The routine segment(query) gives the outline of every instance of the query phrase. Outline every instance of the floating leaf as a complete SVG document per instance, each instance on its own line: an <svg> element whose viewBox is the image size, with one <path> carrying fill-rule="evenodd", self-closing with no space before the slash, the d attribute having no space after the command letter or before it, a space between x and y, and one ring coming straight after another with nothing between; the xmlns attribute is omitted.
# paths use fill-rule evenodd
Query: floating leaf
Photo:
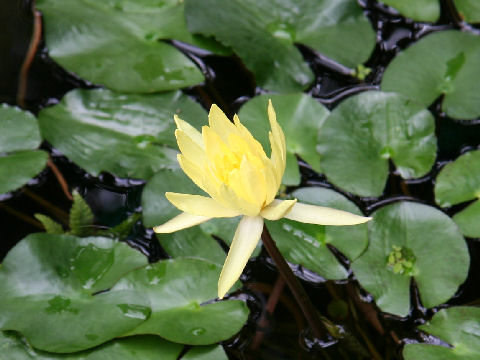
<svg viewBox="0 0 480 360"><path fill-rule="evenodd" d="M176 156L176 144L174 134L175 125L172 115L177 114L193 125L199 125L199 119L205 119L205 113L202 108L180 92L171 92L158 95L128 95L115 93L104 89L95 90L74 90L69 93L56 105L42 110L39 115L39 120L42 134L52 145L77 164L93 175L97 175L102 171L108 171L120 177L149 178L154 172L177 163Z"/></svg>
<svg viewBox="0 0 480 360"><path fill-rule="evenodd" d="M45 25L45 36L50 56L65 68L94 83L102 84L114 90L125 92L150 92L177 89L203 82L203 75L194 63L173 46L158 40L175 38L179 40L195 42L186 29L183 13L183 3L175 1L153 2L138 2L131 0L100 2L88 0L42 0L37 2L37 7L42 11Z"/></svg>
<svg viewBox="0 0 480 360"><path fill-rule="evenodd" d="M477 201L480 197L480 150L474 150L466 153L457 158L454 162L447 164L440 172L437 177L435 185L435 198L437 203L443 207L447 207L471 200L476 200L466 208L457 213L453 218L462 231L465 236L474 237L480 237L480 201Z"/></svg>
<svg viewBox="0 0 480 360"><path fill-rule="evenodd" d="M44 226L46 233L51 234L63 234L64 232L62 226L51 218L45 215L36 213L38 214L34 214L34 217Z"/></svg>
<svg viewBox="0 0 480 360"><path fill-rule="evenodd" d="M71 234L77 236L89 236L92 232L93 214L90 207L77 191L73 191L73 203L69 215L69 225Z"/></svg>
<svg viewBox="0 0 480 360"><path fill-rule="evenodd" d="M446 309L442 309L436 313L430 321L423 325L419 326L420 329L434 336L447 343L450 347L435 344L413 343L405 345L403 352L404 360L415 360L419 359L428 360L473 360L478 359L480 352L480 308L476 307L468 307L454 307Z"/></svg>
<svg viewBox="0 0 480 360"><path fill-rule="evenodd" d="M327 246L328 243L339 250L351 260L356 259L364 250L368 244L366 224L354 226L322 226L302 223L285 219L277 221L268 221L267 226L281 252L290 262L301 265L328 279L345 279L348 275L346 270L338 261ZM363 215L356 205L340 194L330 189L315 187L309 187L299 189L291 193L292 197L296 198L301 202L334 208L351 212L359 215Z"/></svg>
<svg viewBox="0 0 480 360"><path fill-rule="evenodd" d="M95 293L109 288L124 274L147 263L147 258L124 243L119 243L110 239L97 237L81 238L64 235L32 234L21 241L7 254L0 269L0 329L20 331L34 347L43 350L57 352L73 352L93 347L125 333L135 327L146 319L150 312L148 300L137 292L132 291Z"/></svg>
<svg viewBox="0 0 480 360"><path fill-rule="evenodd" d="M478 71L478 64L480 60L480 36L470 33L451 30L429 34L397 55L389 65L384 74L381 86L382 90L398 92L426 106L430 106L439 95L444 95L442 110L448 115L454 118L467 120L477 118L480 114L480 75Z"/></svg>
<svg viewBox="0 0 480 360"><path fill-rule="evenodd" d="M384 3L394 8L406 17L410 18L416 21L436 22L440 16L440 5L439 0L380 0Z"/></svg>
<svg viewBox="0 0 480 360"><path fill-rule="evenodd" d="M239 331L247 319L248 315L248 310L244 302L235 300L212 302L217 296L217 284L221 268L220 266L204 260L191 258L180 258L176 259L165 260L134 271L126 275L112 288L111 293L122 293L130 289L134 289L138 292L144 294L150 301L152 312L149 319L131 331L128 335L137 334L156 334L170 341L196 345L202 345L211 344L230 337Z"/></svg>
<svg viewBox="0 0 480 360"><path fill-rule="evenodd" d="M225 353L222 346L218 345L213 345L211 346L197 346L188 351L186 355L185 355L180 359L184 360L229 360Z"/></svg>
<svg viewBox="0 0 480 360"><path fill-rule="evenodd" d="M459 14L463 17L466 22L473 23L480 23L480 3L476 0L454 0L456 8Z"/></svg>
<svg viewBox="0 0 480 360"><path fill-rule="evenodd" d="M223 44L232 47L248 68L254 73L258 85L268 89L280 92L291 92L304 90L313 81L313 74L303 60L298 50L294 47L294 43L304 44L339 62L352 67L367 60L375 44L375 35L368 20L356 2L350 0L330 1L307 1L277 0L272 2L244 1L237 0L231 1L212 0L204 1L187 0L185 11L188 27L192 32L214 37ZM215 22L211 19L212 9L215 9Z"/></svg>
<svg viewBox="0 0 480 360"><path fill-rule="evenodd" d="M327 118L320 131L318 151L321 155L321 167L330 182L350 192L363 196L378 196L382 194L389 172L389 160L392 160L401 176L405 178L413 178L423 176L431 169L436 157L436 142L433 116L428 111L400 94L369 91L348 98L335 108Z"/></svg>
<svg viewBox="0 0 480 360"><path fill-rule="evenodd" d="M132 231L132 229L137 222L141 219L141 215L138 213L134 213L127 218L119 224L109 229L99 232L100 235L105 236L112 236L120 240L125 240Z"/></svg>
<svg viewBox="0 0 480 360"><path fill-rule="evenodd" d="M300 182L300 176L296 157L294 155L298 155L312 166L315 170L319 171L320 164L318 154L315 153L319 128L329 113L325 107L309 96L301 93L297 94L279 95L266 94L255 97L244 105L239 112L240 121L250 130L255 137L262 145L267 154L270 155L270 144L268 134L270 130L270 125L266 112L268 100L271 99L277 115L277 119L283 130L286 138L287 150L287 161L286 170L282 182L287 185L298 185Z"/></svg>
<svg viewBox="0 0 480 360"><path fill-rule="evenodd" d="M48 157L48 153L38 150L34 150L42 143L37 121L31 113L3 104L0 107L0 194L6 193L22 186L39 173L45 166Z"/></svg>
<svg viewBox="0 0 480 360"><path fill-rule="evenodd" d="M373 219L369 224L369 245L366 251L353 263L352 268L361 286L372 294L379 308L383 311L402 316L408 315L410 307L410 282L413 275L423 305L428 308L442 304L452 297L467 277L469 265L469 256L467 246L464 239L451 219L439 210L426 205L410 202L398 202L386 206L374 212Z"/></svg>
<svg viewBox="0 0 480 360"><path fill-rule="evenodd" d="M115 360L122 359L131 360L134 354L136 359L149 360L176 360L182 350L182 346L178 344L172 343L155 336L137 336L113 340L94 349L75 353L76 354L55 354L36 350L30 347L16 335L11 333L0 332L0 348L5 359L12 360Z"/></svg>
<svg viewBox="0 0 480 360"><path fill-rule="evenodd" d="M214 235L220 238L227 244L231 244L239 218L217 218L195 227L183 230L170 234L156 234L162 246L170 256L175 257L183 256L198 257L208 260L217 264L223 264L227 255L218 243L211 237ZM181 212L166 199L165 192L169 191L182 193L206 195L177 167L176 169L166 169L159 172L147 183L142 194L142 204L145 226L152 227L164 223ZM261 246L260 243L252 256L257 256Z"/></svg>

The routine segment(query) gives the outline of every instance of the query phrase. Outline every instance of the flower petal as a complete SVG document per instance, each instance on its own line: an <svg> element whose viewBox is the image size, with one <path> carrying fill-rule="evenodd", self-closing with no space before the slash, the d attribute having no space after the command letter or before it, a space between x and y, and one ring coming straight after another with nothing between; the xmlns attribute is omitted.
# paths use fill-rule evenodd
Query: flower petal
<svg viewBox="0 0 480 360"><path fill-rule="evenodd" d="M279 145L282 152L283 158L284 160L286 157L286 143L284 134L282 129L278 123L276 119L276 114L273 107L271 100L269 98L268 109L268 115L272 133L275 140Z"/></svg>
<svg viewBox="0 0 480 360"><path fill-rule="evenodd" d="M176 115L174 115L174 119L178 129L182 131L193 141L199 146L203 148L203 141L201 133L187 122L181 119Z"/></svg>
<svg viewBox="0 0 480 360"><path fill-rule="evenodd" d="M292 200L274 200L266 207L260 212L260 216L261 216L269 220L277 220L284 217L293 207L297 201L297 199Z"/></svg>
<svg viewBox="0 0 480 360"><path fill-rule="evenodd" d="M204 162L205 162L206 156L203 143L200 145L195 141L183 130L177 129L175 133L176 138L179 149L183 155L191 161L197 164L197 166L203 166Z"/></svg>
<svg viewBox="0 0 480 360"><path fill-rule="evenodd" d="M165 223L161 225L154 227L153 230L157 233L170 233L187 228L194 226L207 221L211 219L211 217L199 216L186 213L182 213L177 216L171 219Z"/></svg>
<svg viewBox="0 0 480 360"><path fill-rule="evenodd" d="M260 216L251 217L245 215L241 220L238 226L232 243L221 273L218 284L218 295L221 300L227 292L239 278L244 268L255 248L261 236L263 228L263 218Z"/></svg>
<svg viewBox="0 0 480 360"><path fill-rule="evenodd" d="M199 187L203 190L208 193L208 192L204 185L204 177L205 175L201 168L200 168L193 162L181 154L177 154L177 160L181 168L186 175Z"/></svg>
<svg viewBox="0 0 480 360"><path fill-rule="evenodd" d="M179 193L167 192L165 195L170 202L179 209L187 213L199 216L212 217L234 217L240 215L239 211L226 207L215 200L211 198L199 195L185 194Z"/></svg>
<svg viewBox="0 0 480 360"><path fill-rule="evenodd" d="M297 202L292 208L284 217L291 220L307 223L321 225L354 225L364 223L372 219L371 217L365 217L357 215L344 211L331 208L301 203Z"/></svg>
<svg viewBox="0 0 480 360"><path fill-rule="evenodd" d="M237 130L235 126L227 117L223 112L216 104L212 104L208 117L209 121L209 127L220 136L225 143L228 141L229 134L233 133L237 134Z"/></svg>

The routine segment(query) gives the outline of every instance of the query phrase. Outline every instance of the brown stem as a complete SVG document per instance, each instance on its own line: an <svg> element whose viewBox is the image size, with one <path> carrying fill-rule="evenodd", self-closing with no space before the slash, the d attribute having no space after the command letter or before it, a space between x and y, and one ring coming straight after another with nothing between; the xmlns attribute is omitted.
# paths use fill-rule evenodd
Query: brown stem
<svg viewBox="0 0 480 360"><path fill-rule="evenodd" d="M0 208L14 216L15 216L27 223L28 223L42 230L44 230L44 228L42 224L38 221L31 217L26 215L15 209L5 204L1 203L0 204Z"/></svg>
<svg viewBox="0 0 480 360"><path fill-rule="evenodd" d="M68 226L68 219L69 217L67 213L60 208L41 197L28 189L24 189L24 194L47 209L50 213L59 219L62 223L63 224Z"/></svg>
<svg viewBox="0 0 480 360"><path fill-rule="evenodd" d="M66 197L71 201L73 201L73 197L69 191L68 184L64 178L62 174L50 157L49 158L47 162L47 166L51 169L62 189Z"/></svg>
<svg viewBox="0 0 480 360"><path fill-rule="evenodd" d="M20 72L18 88L17 93L17 103L20 107L25 108L25 99L27 90L28 74L31 65L38 48L39 44L41 40L42 26L41 19L41 14L34 7L36 2L32 2L33 22L33 31L28 50L21 68Z"/></svg>
<svg viewBox="0 0 480 360"><path fill-rule="evenodd" d="M321 339L325 337L326 331L321 326L322 322L321 322L316 310L307 294L293 273L290 267L278 249L265 224L262 233L262 239L264 246L275 263L279 272L284 279L291 291L297 303L301 309L313 332L316 338Z"/></svg>

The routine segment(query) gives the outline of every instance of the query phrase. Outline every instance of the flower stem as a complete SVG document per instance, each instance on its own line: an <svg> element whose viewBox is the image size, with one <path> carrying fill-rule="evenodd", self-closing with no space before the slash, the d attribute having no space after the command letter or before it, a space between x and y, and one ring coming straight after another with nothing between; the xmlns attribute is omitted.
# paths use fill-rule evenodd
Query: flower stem
<svg viewBox="0 0 480 360"><path fill-rule="evenodd" d="M264 246L275 263L280 274L284 278L294 297L310 326L316 338L321 339L325 337L326 331L321 325L322 323L315 308L307 294L293 273L290 267L278 249L265 224L261 236Z"/></svg>

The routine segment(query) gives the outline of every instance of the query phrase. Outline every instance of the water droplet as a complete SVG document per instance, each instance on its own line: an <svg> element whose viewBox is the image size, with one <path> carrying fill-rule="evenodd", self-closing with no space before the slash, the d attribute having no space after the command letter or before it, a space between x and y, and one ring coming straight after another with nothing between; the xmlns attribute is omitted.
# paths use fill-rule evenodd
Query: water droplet
<svg viewBox="0 0 480 360"><path fill-rule="evenodd" d="M201 327L197 327L192 329L191 328L190 333L195 336L200 336L205 334L206 333L206 329L205 329Z"/></svg>
<svg viewBox="0 0 480 360"><path fill-rule="evenodd" d="M150 313L150 308L143 306L131 304L117 304L117 307L123 312L124 316L131 318L137 319L146 320Z"/></svg>

